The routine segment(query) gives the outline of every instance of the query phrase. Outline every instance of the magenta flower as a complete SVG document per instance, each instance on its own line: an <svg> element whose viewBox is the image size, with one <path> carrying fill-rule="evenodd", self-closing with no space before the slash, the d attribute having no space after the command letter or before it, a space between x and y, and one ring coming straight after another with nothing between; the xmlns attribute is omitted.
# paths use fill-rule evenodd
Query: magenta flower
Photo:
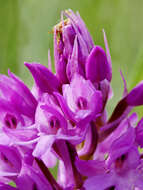
<svg viewBox="0 0 143 190"><path fill-rule="evenodd" d="M92 113L93 113L96 118L96 115L100 113L102 109L102 95L100 91L96 90L96 89L93 84L89 80L85 80L82 76L75 74L70 84L63 85L63 95L67 104L67 105L72 112L74 113L76 118L74 119L82 118Z"/></svg>

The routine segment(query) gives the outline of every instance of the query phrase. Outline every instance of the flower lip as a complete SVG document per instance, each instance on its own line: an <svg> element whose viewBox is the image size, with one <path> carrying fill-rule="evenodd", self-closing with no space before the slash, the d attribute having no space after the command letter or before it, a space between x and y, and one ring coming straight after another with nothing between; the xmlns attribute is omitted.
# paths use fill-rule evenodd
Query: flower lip
<svg viewBox="0 0 143 190"><path fill-rule="evenodd" d="M61 127L64 131L67 130L67 122L61 113L59 112L55 109L47 105L41 105L41 107L40 105L41 109L51 114L51 115L48 122L51 130L54 132L52 133L56 133L59 128Z"/></svg>

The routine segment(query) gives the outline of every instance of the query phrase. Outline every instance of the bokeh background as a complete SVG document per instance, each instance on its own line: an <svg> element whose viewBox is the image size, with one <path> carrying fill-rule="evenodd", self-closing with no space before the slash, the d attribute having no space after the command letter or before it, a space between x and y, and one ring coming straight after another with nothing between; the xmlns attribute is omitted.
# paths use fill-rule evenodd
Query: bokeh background
<svg viewBox="0 0 143 190"><path fill-rule="evenodd" d="M108 109L110 113L121 96L123 91L123 83L120 76L119 70L121 69L127 82L127 85L130 90L137 82L143 79L143 24L142 20L143 16L143 0L69 0L4 0L0 0L0 72L6 74L8 69L9 68L20 77L30 86L32 85L32 79L26 68L23 66L24 61L29 62L39 62L42 64L47 65L48 50L50 47L52 58L53 56L53 42L52 27L60 21L60 14L61 10L70 8L75 11L79 11L87 26L96 44L100 45L104 47L103 40L102 29L104 28L107 35L111 53L113 66L113 76L112 85L114 92L114 98L109 102ZM143 108L140 108L140 113L143 112Z"/></svg>

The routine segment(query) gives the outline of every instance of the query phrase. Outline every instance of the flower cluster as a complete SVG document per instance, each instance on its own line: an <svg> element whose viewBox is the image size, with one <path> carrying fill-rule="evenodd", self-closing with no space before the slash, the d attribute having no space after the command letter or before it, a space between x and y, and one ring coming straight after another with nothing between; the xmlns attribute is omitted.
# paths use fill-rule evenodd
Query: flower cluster
<svg viewBox="0 0 143 190"><path fill-rule="evenodd" d="M50 54L48 68L38 63L24 63L31 73L34 79L34 85L31 91L19 78L8 70L8 76L0 75L0 190L73 190L77 189L84 190L143 190L143 157L140 150L143 146L143 118L139 122L136 113L130 113L135 106L143 105L143 82L140 83L129 92L128 92L123 75L121 74L123 80L124 88L123 96L115 108L111 116L108 118L106 110L107 101L112 97L112 89L110 84L112 77L111 59L106 36L104 30L103 32L106 52L102 47L95 45L83 21L78 13L75 14L70 10L61 13L61 22L54 27L54 53L56 74L52 74ZM58 165L57 178L56 180L48 169ZM15 182L15 187L10 185L11 181Z"/></svg>

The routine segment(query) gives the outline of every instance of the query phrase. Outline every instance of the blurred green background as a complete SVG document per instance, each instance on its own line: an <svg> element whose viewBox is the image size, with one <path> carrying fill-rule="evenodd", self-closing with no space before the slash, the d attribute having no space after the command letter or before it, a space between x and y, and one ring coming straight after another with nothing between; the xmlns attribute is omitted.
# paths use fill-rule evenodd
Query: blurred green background
<svg viewBox="0 0 143 190"><path fill-rule="evenodd" d="M62 10L70 8L79 11L93 37L95 43L104 46L103 41L102 29L104 28L107 35L111 53L113 66L113 76L112 85L114 92L114 98L110 102L108 108L110 113L121 96L123 89L123 84L120 77L119 70L121 69L127 81L128 88L130 89L138 82L143 79L143 24L142 20L143 16L143 1L139 0L133 1L135 0L71 0L73 1L64 0L0 0L0 72L6 74L8 69L9 68L24 80L28 85L32 85L32 79L26 68L23 66L24 61L29 62L39 62L45 65L47 64L48 49L50 48L52 56L53 58L53 50L52 27L59 22L61 9ZM140 108L140 113L143 109L143 108Z"/></svg>

